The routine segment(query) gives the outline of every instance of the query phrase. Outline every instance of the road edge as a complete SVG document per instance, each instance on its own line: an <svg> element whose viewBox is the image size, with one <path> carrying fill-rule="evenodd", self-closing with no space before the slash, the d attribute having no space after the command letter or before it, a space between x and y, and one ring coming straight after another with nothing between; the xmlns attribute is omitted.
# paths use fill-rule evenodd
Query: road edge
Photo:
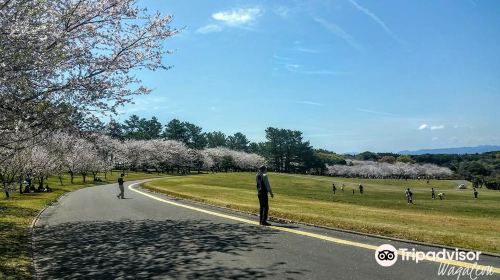
<svg viewBox="0 0 500 280"><path fill-rule="evenodd" d="M37 223L44 211L58 202L70 193L76 191L76 190L73 191L64 193L56 199L56 200L49 203L41 209L32 221L28 229L30 237L29 239L30 241L30 254L32 261L31 269L33 273L33 278L37 280L39 279L37 271L37 267L35 255L35 237L34 239L35 233L36 223Z"/></svg>
<svg viewBox="0 0 500 280"><path fill-rule="evenodd" d="M54 205L59 202L67 196L74 192L75 192L80 190L84 188L80 188L64 193L55 200L48 204L38 212L38 213L34 218L27 229L29 237L29 253L31 257L31 264L30 269L33 275L33 279L38 280L40 279L38 275L37 268L35 253L35 243L34 236L36 225L44 211L45 211L50 207ZM157 178L145 179L127 182L131 184L139 184L141 185L146 182L156 180L164 179L170 176L164 176L166 177ZM100 185L92 185L94 186L83 187L88 188L99 186ZM104 184L107 185L109 184Z"/></svg>

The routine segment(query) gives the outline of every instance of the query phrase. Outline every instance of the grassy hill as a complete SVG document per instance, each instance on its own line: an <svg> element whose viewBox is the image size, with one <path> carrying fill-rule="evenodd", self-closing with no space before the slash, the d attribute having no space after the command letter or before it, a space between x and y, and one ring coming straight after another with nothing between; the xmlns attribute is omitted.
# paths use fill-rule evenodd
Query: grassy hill
<svg viewBox="0 0 500 280"><path fill-rule="evenodd" d="M378 180L295 175L271 173L270 180L276 198L270 200L270 216L327 226L414 240L500 253L500 192L480 188L478 201L473 199L471 189L461 190L456 189L459 182L451 180L431 180L428 185L425 180L406 180L382 179ZM151 190L231 208L258 213L258 205L255 187L255 178L253 173L219 173L199 176L180 177L145 183L144 187ZM404 193L405 187L410 187L414 194L414 205L408 205L405 199ZM437 193L445 192L446 200L431 200L430 187L435 187ZM365 193L360 195L358 189L359 182L365 186ZM332 181L337 185L337 194L333 195L331 189ZM346 186L343 194L339 189L342 183Z"/></svg>

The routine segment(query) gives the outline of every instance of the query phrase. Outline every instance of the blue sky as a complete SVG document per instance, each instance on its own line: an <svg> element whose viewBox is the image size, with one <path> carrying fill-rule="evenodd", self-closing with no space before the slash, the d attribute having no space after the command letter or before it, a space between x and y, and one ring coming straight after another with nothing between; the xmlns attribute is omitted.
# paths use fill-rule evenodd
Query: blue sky
<svg viewBox="0 0 500 280"><path fill-rule="evenodd" d="M500 2L475 0L423 1L374 1L362 0L312 1L149 1L138 2L150 10L174 15L173 27L184 28L182 33L166 41L165 46L175 52L165 58L165 63L173 66L171 70L135 73L153 92L149 95L135 98L135 105L129 105L122 110L121 120L132 114L148 117L157 116L163 123L175 117L200 125L207 131L220 130L228 134L241 131L254 141L264 141L264 129L269 126L301 130L314 146L339 152L382 151L396 151L411 149L500 144Z"/></svg>

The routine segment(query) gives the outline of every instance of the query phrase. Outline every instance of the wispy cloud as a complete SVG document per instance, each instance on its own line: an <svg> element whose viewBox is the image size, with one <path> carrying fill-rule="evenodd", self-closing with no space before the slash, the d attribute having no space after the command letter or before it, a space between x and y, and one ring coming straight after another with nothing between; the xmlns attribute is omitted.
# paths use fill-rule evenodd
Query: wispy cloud
<svg viewBox="0 0 500 280"><path fill-rule="evenodd" d="M295 101L294 103L309 105L318 106L323 106L325 105L317 102L316 102L304 100L300 101Z"/></svg>
<svg viewBox="0 0 500 280"><path fill-rule="evenodd" d="M349 74L352 72L344 71L340 71L322 70L300 70L299 73L310 75L342 75Z"/></svg>
<svg viewBox="0 0 500 280"><path fill-rule="evenodd" d="M262 14L262 10L257 7L252 8L241 8L232 10L220 11L211 15L213 19L224 23L231 26L237 26L251 23L256 20L256 18Z"/></svg>
<svg viewBox="0 0 500 280"><path fill-rule="evenodd" d="M443 129L446 127L443 125L434 125L429 128L432 130L438 130Z"/></svg>
<svg viewBox="0 0 500 280"><path fill-rule="evenodd" d="M204 34L212 33L216 32L220 32L224 29L219 25L215 24L209 24L204 26L203 26L197 29L196 32Z"/></svg>
<svg viewBox="0 0 500 280"><path fill-rule="evenodd" d="M341 38L342 39L352 47L358 51L362 50L362 47L354 40L353 36L352 36L339 26L332 22L325 20L321 18L314 18L315 21L321 25L326 29L335 35Z"/></svg>
<svg viewBox="0 0 500 280"><path fill-rule="evenodd" d="M428 124L423 124L419 126L418 129L421 130L427 129L429 126Z"/></svg>
<svg viewBox="0 0 500 280"><path fill-rule="evenodd" d="M420 130L427 130L425 129L434 130L440 130L445 128L445 125L434 125L422 124L417 128Z"/></svg>
<svg viewBox="0 0 500 280"><path fill-rule="evenodd" d="M360 5L360 4L353 0L349 0L350 3L357 9L369 17L385 30L385 32L395 40L400 43L402 43L402 40L397 37L394 33L387 25L383 20L374 13L368 9Z"/></svg>
<svg viewBox="0 0 500 280"><path fill-rule="evenodd" d="M274 9L273 10L274 13L283 18L287 18L289 16L290 10L288 7L284 6L280 6Z"/></svg>
<svg viewBox="0 0 500 280"><path fill-rule="evenodd" d="M299 52L305 53L309 53L313 54L320 53L321 51L316 49L301 47L296 47L293 49Z"/></svg>
<svg viewBox="0 0 500 280"><path fill-rule="evenodd" d="M288 63L284 65L287 70L292 71L297 71L300 67L300 65L296 64Z"/></svg>
<svg viewBox="0 0 500 280"><path fill-rule="evenodd" d="M284 65L284 68L289 71L294 73L310 75L341 75L348 74L351 72L341 71L336 71L321 69L304 69L298 64L296 64L288 63Z"/></svg>
<svg viewBox="0 0 500 280"><path fill-rule="evenodd" d="M371 110L361 108L357 108L357 111L373 114L381 115L385 116L389 116L396 117L400 115L396 114L395 114L387 112Z"/></svg>
<svg viewBox="0 0 500 280"><path fill-rule="evenodd" d="M273 58L279 61L290 61L294 60L294 59L290 57L282 56L275 54L274 53Z"/></svg>

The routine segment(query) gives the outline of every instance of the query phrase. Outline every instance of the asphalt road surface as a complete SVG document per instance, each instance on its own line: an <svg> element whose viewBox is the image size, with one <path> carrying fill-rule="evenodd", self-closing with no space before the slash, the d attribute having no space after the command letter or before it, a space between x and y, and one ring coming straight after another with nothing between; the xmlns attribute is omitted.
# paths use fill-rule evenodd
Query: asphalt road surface
<svg viewBox="0 0 500 280"><path fill-rule="evenodd" d="M427 261L420 262L398 261L391 267L382 267L375 261L375 250L366 247L390 244L397 248L407 248L426 251L440 249L295 224L285 224L273 223L274 229L251 224L259 219L253 216L182 200L174 200L158 194L145 195L126 188L125 199L117 199L118 189L116 184L85 188L66 195L57 203L45 210L36 224L34 232L34 252L37 279L253 279L260 278L283 279L471 279L469 275L437 276L440 263ZM479 264L500 267L500 258L481 256ZM500 279L500 274L479 277L473 272L474 279ZM165 201L179 204L174 205Z"/></svg>

